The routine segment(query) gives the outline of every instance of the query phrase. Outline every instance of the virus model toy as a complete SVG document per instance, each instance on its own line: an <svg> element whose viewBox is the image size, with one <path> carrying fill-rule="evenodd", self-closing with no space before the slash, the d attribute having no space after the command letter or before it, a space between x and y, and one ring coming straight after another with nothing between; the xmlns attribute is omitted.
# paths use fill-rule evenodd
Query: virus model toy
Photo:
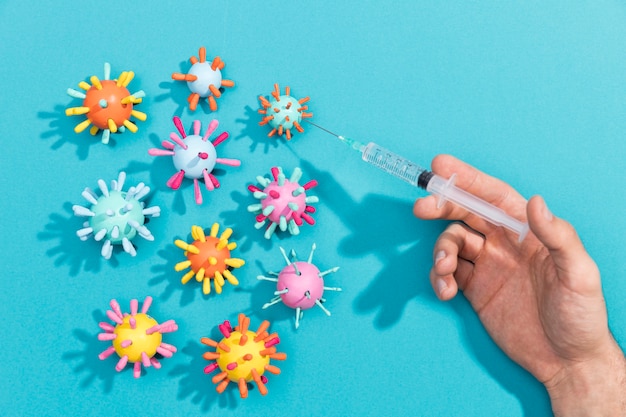
<svg viewBox="0 0 626 417"><path fill-rule="evenodd" d="M205 367L204 372L208 374L219 368L221 372L213 377L213 383L217 384L216 390L220 393L224 392L230 381L238 384L239 391L242 398L246 398L248 394L248 382L254 381L262 395L266 395L268 391L266 386L267 378L263 375L265 371L275 374L280 374L280 369L270 364L270 359L279 360L286 360L286 354L276 352L276 346L280 341L277 334L268 334L269 322L264 320L256 331L249 330L250 318L240 313L238 317L239 325L233 329L227 320L218 327L224 337L219 343L206 337L201 339L202 344L215 348L215 351L206 352L203 356L206 360L215 361Z"/></svg>
<svg viewBox="0 0 626 417"><path fill-rule="evenodd" d="M113 179L110 190L104 180L97 180L102 196L98 195L87 186L81 195L91 204L90 208L77 205L73 205L73 211L76 216L87 217L87 221L83 224L83 228L77 231L78 237L82 240L86 240L92 235L96 241L104 241L101 252L102 256L106 259L110 259L113 251L113 245L122 245L123 250L132 256L136 256L136 250L131 241L137 234L147 240L154 240L153 236L144 224L147 216L158 217L161 209L157 206L144 208L144 204L141 200L150 192L150 188L143 183L131 188L127 191L123 191L126 174L122 170L119 174L117 182Z"/></svg>
<svg viewBox="0 0 626 417"><path fill-rule="evenodd" d="M322 272L312 263L313 253L317 245L313 244L310 254L306 262L297 260L295 251L292 250L291 255L293 260L291 262L281 246L280 250L287 264L279 273L271 272L267 273L273 277L258 276L258 280L264 280L276 282L276 286L275 297L269 302L264 305L263 309L282 301L287 306L296 310L295 319L295 329L299 327L300 320L303 316L303 310L307 310L316 305L320 307L329 317L331 313L322 304L326 300L322 298L324 290L335 291L341 291L341 287L324 287L324 276L337 271L340 267L335 267Z"/></svg>
<svg viewBox="0 0 626 417"><path fill-rule="evenodd" d="M239 268L245 264L244 260L231 257L231 251L237 247L236 243L228 241L233 229L227 228L218 238L219 226L216 222L211 228L209 236L205 236L203 228L193 225L190 231L194 242L188 243L182 240L176 240L175 245L185 251L186 260L175 265L175 270L180 271L191 268L182 278L181 283L186 284L195 275L197 281L203 283L203 294L209 294L211 290L211 279L214 283L215 291L220 294L225 283L225 279L234 286L238 285L238 281L229 268Z"/></svg>
<svg viewBox="0 0 626 417"><path fill-rule="evenodd" d="M131 116L144 122L147 118L146 114L133 109L134 105L141 103L145 94L142 90L131 94L127 87L134 77L133 71L122 72L117 80L110 80L110 63L104 63L104 80L101 80L95 75L90 78L91 84L83 81L78 84L81 89L85 90L85 93L68 87L67 93L72 97L84 100L80 107L73 107L66 109L66 116L84 115L88 118L75 126L75 132L80 133L91 125L90 132L93 136L102 131L101 140L103 144L108 144L111 133L123 132L127 129L134 133L138 130L137 126L130 120Z"/></svg>
<svg viewBox="0 0 626 417"><path fill-rule="evenodd" d="M315 222L309 213L315 213L315 208L307 204L319 202L318 196L307 196L307 191L316 186L318 181L312 180L301 186L298 182L302 175L301 169L296 167L288 180L280 167L272 167L271 172L273 180L258 175L257 180L262 189L254 185L249 185L248 188L260 202L248 206L248 211L257 214L255 228L260 229L269 220L269 224L264 235L269 240L278 226L281 231L288 231L293 235L299 234L299 227L303 224L303 220L312 226Z"/></svg>
<svg viewBox="0 0 626 417"><path fill-rule="evenodd" d="M301 134L304 130L301 125L302 119L313 117L312 113L304 113L309 107L302 105L309 100L309 96L298 100L290 95L290 89L287 85L285 95L281 95L278 84L274 84L274 89L271 93L272 98L268 99L263 96L259 96L262 107L258 112L264 116L262 120L259 124L264 125L269 124L272 129L268 135L270 137L277 133L280 136L285 135L288 141L292 136L291 128L295 128Z"/></svg>
<svg viewBox="0 0 626 417"><path fill-rule="evenodd" d="M211 111L217 111L217 105L216 98L220 97L224 87L234 87L234 81L223 79L221 71L225 65L218 55L210 62L206 62L206 50L204 46L199 49L199 57L192 56L190 59L191 67L187 74L177 73L172 73L172 79L179 81L186 81L189 89L191 93L188 97L189 106L190 110L195 111L200 98L206 98L209 104Z"/></svg>
<svg viewBox="0 0 626 417"><path fill-rule="evenodd" d="M232 166L239 166L242 161L235 159L217 158L216 146L226 140L229 136L227 132L221 132L213 142L208 141L209 136L215 131L218 125L218 120L211 121L204 136L200 136L201 123L198 119L193 122L193 135L186 135L185 130L179 117L175 116L172 120L181 136L172 131L169 138L174 142L163 141L162 145L165 149L152 148L147 152L153 156L171 156L177 172L167 181L167 185L175 191L179 188L184 178L194 179L194 195L197 205L203 202L198 179L203 179L207 190L211 191L220 186L219 182L212 172L216 164Z"/></svg>
<svg viewBox="0 0 626 417"><path fill-rule="evenodd" d="M123 370L129 362L134 364L134 377L138 379L141 375L141 365L146 367L154 366L157 370L162 366L155 356L157 354L167 358L172 357L177 349L173 346L162 342L162 334L176 331L178 327L173 319L160 324L146 313L152 302L152 298L148 296L143 302L141 312L138 312L138 301L135 299L130 302L131 313L122 313L117 300L111 300L110 305L112 309L107 311L107 316L113 321L114 325L104 322L98 324L105 331L97 336L100 341L112 341L112 346L108 348L99 355L99 359L104 360L115 352L120 358L115 368L118 372Z"/></svg>

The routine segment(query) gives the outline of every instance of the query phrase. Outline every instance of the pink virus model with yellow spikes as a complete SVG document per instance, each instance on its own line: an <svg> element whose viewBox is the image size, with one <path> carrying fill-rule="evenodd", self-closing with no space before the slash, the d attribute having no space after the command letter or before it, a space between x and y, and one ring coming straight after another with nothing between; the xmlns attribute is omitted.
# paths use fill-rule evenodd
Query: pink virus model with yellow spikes
<svg viewBox="0 0 626 417"><path fill-rule="evenodd" d="M258 275L257 279L276 282L276 290L274 293L275 297L263 306L264 309L281 302L287 306L296 310L295 315L295 328L297 329L303 316L303 311L311 308L317 306L321 309L330 317L331 312L322 305L326 301L323 297L324 291L341 291L340 287L328 287L324 286L324 277L329 274L337 271L340 267L334 267L322 272L312 263L313 255L316 248L316 244L313 244L307 261L299 261L294 250L291 251L291 261L287 256L283 248L279 248L287 264L279 273L272 272L268 272L269 276Z"/></svg>
<svg viewBox="0 0 626 417"><path fill-rule="evenodd" d="M300 99L296 99L290 95L290 87L286 87L285 94L281 96L278 84L274 84L274 88L269 99L263 96L259 96L262 108L257 111L263 115L262 121L258 124L263 125L269 124L272 129L267 136L271 137L277 133L280 137L284 134L288 141L292 138L292 129L294 128L301 134L304 130L301 125L303 119L312 117L313 113L305 113L308 107L303 104L311 99L307 97Z"/></svg>
<svg viewBox="0 0 626 417"><path fill-rule="evenodd" d="M111 309L106 312L107 316L113 321L113 325L106 322L99 323L100 328L105 331L97 336L100 341L111 341L112 345L99 355L99 359L104 360L115 353L120 357L115 368L118 372L123 370L129 362L133 364L133 374L135 378L140 378L142 364L145 368L152 366L157 369L162 366L155 356L158 354L166 358L172 357L177 350L173 345L162 342L163 334L176 331L178 327L174 320L169 320L160 324L147 314L153 298L149 296L144 299L140 313L138 309L138 301L134 298L130 303L131 314L122 313L119 303L114 299L110 302Z"/></svg>
<svg viewBox="0 0 626 417"><path fill-rule="evenodd" d="M134 77L134 72L124 70L116 80L110 80L111 68L109 63L104 64L104 81L95 76L90 77L91 85L84 80L78 84L85 93L68 87L67 92L71 97L84 100L81 106L68 108L65 112L67 116L85 115L87 119L76 125L74 131L79 134L91 125L90 132L94 136L102 130L101 140L104 145L109 143L111 133L123 132L127 129L134 133L139 129L131 120L131 116L141 121L145 121L147 117L145 113L135 110L134 105L141 103L145 93L141 90L131 94L127 87Z"/></svg>
<svg viewBox="0 0 626 417"><path fill-rule="evenodd" d="M184 256L188 259L175 265L175 271L182 271L188 268L190 269L181 279L182 284L186 284L194 275L198 282L202 282L203 293L208 295L211 291L211 281L213 281L216 293L220 294L226 281L235 287L239 283L237 279L231 272L231 268L239 268L245 264L245 260L231 257L231 251L237 247L237 243L228 241L233 232L229 227L218 237L219 229L219 224L215 223L211 227L209 236L206 236L202 227L196 225L192 226L191 231L193 242L189 243L179 239L175 241L175 245L185 251Z"/></svg>
<svg viewBox="0 0 626 417"><path fill-rule="evenodd" d="M272 179L260 176L256 177L260 187L249 185L248 189L259 202L248 206L248 211L256 214L256 221L255 228L259 229L269 222L264 235L269 240L277 227L282 231L287 231L293 235L297 235L304 221L313 226L316 221L309 215L315 212L315 207L308 205L319 201L318 197L307 195L307 191L314 187L318 184L316 180L312 180L301 186L299 182L302 175L301 169L296 167L288 180L280 167L271 168Z"/></svg>
<svg viewBox="0 0 626 417"><path fill-rule="evenodd" d="M256 331L249 330L250 318L241 313L238 317L238 325L233 329L227 320L217 327L224 337L218 342L206 337L201 339L201 343L216 349L203 354L203 358L212 362L203 371L208 374L219 368L221 372L212 378L213 383L217 385L216 389L219 393L223 393L231 381L237 384L241 398L248 398L248 383L254 381L262 395L266 395L268 391L266 385L268 381L264 375L265 371L274 374L280 374L280 368L270 364L270 359L279 360L286 360L286 354L277 352L276 346L281 342L277 334L268 334L270 323L264 320Z"/></svg>
<svg viewBox="0 0 626 417"><path fill-rule="evenodd" d="M222 78L222 71L225 65L218 55L210 63L206 59L206 51L205 47L199 47L199 57L192 56L190 59L191 66L187 74L173 73L171 78L177 81L185 81L191 93L188 97L189 107L190 111L195 111L200 99L207 99L211 111L216 111L218 107L215 99L220 98L224 87L233 87L235 82Z"/></svg>
<svg viewBox="0 0 626 417"><path fill-rule="evenodd" d="M241 161L237 159L217 158L216 147L230 136L227 132L223 132L212 142L207 139L218 128L218 120L210 121L204 136L200 136L201 123L198 119L193 122L193 134L187 135L179 117L175 116L173 122L181 136L173 132L169 135L172 142L166 141L161 142L164 149L152 148L147 152L153 156L171 156L174 166L177 171L167 182L168 187L176 190L180 187L184 178L194 179L194 199L197 204L202 204L202 196L198 180L203 179L207 190L212 191L220 186L220 181L211 173L217 164L232 166L240 166Z"/></svg>

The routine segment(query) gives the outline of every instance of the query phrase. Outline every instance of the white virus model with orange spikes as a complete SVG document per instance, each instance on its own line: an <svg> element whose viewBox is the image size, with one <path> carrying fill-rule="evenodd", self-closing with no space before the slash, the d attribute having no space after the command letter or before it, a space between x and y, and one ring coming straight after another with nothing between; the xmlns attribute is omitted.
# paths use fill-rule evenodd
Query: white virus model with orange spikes
<svg viewBox="0 0 626 417"><path fill-rule="evenodd" d="M226 280L233 286L239 285L238 279L231 273L231 268L239 268L245 264L245 260L231 257L231 251L237 247L237 243L228 241L234 230L227 228L218 238L219 224L215 222L211 227L209 236L206 236L202 227L196 225L192 226L191 231L193 242L189 243L179 239L175 241L175 245L185 251L184 255L188 259L175 265L175 270L180 271L190 268L181 279L182 284L186 284L194 275L198 282L202 282L203 293L208 295L211 291L211 279L214 283L214 287L217 294L221 293Z"/></svg>
<svg viewBox="0 0 626 417"><path fill-rule="evenodd" d="M176 331L178 327L174 320L169 320L160 324L147 314L149 308L152 302L152 297L147 296L142 304L142 309L138 313L138 302L135 298L130 301L131 314L122 313L119 303L113 299L110 303L111 309L106 312L107 316L113 321L113 325L106 322L99 323L100 328L105 331L97 336L100 341L111 341L112 345L99 355L99 359L104 360L115 353L120 357L115 368L120 373L128 363L133 363L133 374L135 378L140 378L142 365L147 368L151 366L158 369L162 366L155 356L157 353L166 358L172 357L177 350L174 346L162 342L163 334Z"/></svg>
<svg viewBox="0 0 626 417"><path fill-rule="evenodd" d="M179 188L184 178L194 179L194 197L197 204L201 204L203 200L198 180L203 179L207 190L212 191L221 185L212 172L216 164L231 166L240 166L241 161L237 159L217 158L216 147L230 136L227 132L221 132L214 141L208 141L209 136L218 128L218 120L211 121L204 136L200 136L201 123L198 119L193 122L193 135L187 135L179 117L174 116L173 121L180 135L173 132L169 136L173 142L164 141L161 143L164 149L152 148L147 152L153 156L171 156L174 166L177 171L167 182L168 186L175 190Z"/></svg>
<svg viewBox="0 0 626 417"><path fill-rule="evenodd" d="M299 234L303 220L312 226L315 222L309 213L315 213L315 208L309 204L319 202L318 196L307 196L307 191L314 187L318 184L316 180L312 180L302 186L298 183L302 175L301 169L296 167L288 180L280 167L272 167L271 172L273 180L260 176L256 177L261 189L255 185L249 185L248 190L261 202L247 206L248 211L257 214L255 228L260 229L269 221L269 225L264 233L265 239L270 239L277 227L282 231L287 231L293 235Z"/></svg>
<svg viewBox="0 0 626 417"><path fill-rule="evenodd" d="M295 317L295 328L297 329L303 316L303 311L316 306L320 308L329 316L331 315L330 311L324 307L322 303L326 301L323 296L325 290L332 291L341 291L340 287L328 287L324 286L324 276L337 271L340 267L334 267L322 272L312 263L313 256L316 246L314 243L307 261L298 261L294 250L291 251L291 261L287 256L283 248L279 248L287 264L279 273L269 272L270 277L261 275L257 277L260 280L264 280L276 282L276 290L274 293L275 297L263 306L263 310L282 301L287 306L296 310Z"/></svg>
<svg viewBox="0 0 626 417"><path fill-rule="evenodd" d="M200 98L207 99L211 111L216 111L218 107L215 99L220 98L224 87L233 87L235 83L231 80L223 79L221 72L225 65L218 55L210 63L206 59L206 51L205 47L199 47L199 57L192 56L190 59L191 67L188 73L172 73L172 79L179 81L185 81L191 93L188 97L189 107L190 111L195 111L199 102Z"/></svg>
<svg viewBox="0 0 626 417"><path fill-rule="evenodd" d="M248 398L248 383L254 381L262 395L266 395L268 391L266 386L268 379L263 375L266 371L273 374L280 374L280 368L270 364L270 359L279 360L286 360L286 354L276 352L276 346L281 342L277 334L268 334L270 323L264 320L256 331L249 330L250 318L241 313L238 317L238 325L233 329L227 320L217 327L224 337L219 343L207 337L202 338L201 342L206 345L215 348L215 351L210 351L203 354L203 358L212 362L203 371L208 374L219 368L221 372L212 378L213 383L217 384L216 390L220 393L224 392L229 383L234 381L238 386L241 398Z"/></svg>
<svg viewBox="0 0 626 417"><path fill-rule="evenodd" d="M75 132L80 133L91 125L90 132L93 136L102 131L101 140L104 145L109 143L111 133L123 132L127 129L134 133L139 129L130 119L132 116L141 121L145 121L147 117L145 113L135 110L134 105L141 103L145 93L141 90L131 94L127 87L134 77L134 71L122 72L117 80L110 80L111 68L109 63L104 64L104 81L95 76L90 77L91 84L83 81L78 84L84 92L70 88L66 91L71 97L84 100L81 106L68 108L65 112L67 116L80 115L85 115L87 119L75 126Z"/></svg>
<svg viewBox="0 0 626 417"><path fill-rule="evenodd" d="M110 259L113 252L113 245L122 245L123 250L132 256L136 256L136 249L131 242L137 234L147 240L154 240L154 237L144 224L148 216L157 217L161 214L158 206L146 207L142 200L150 191L149 187L142 183L123 191L126 174L122 170L116 180L111 181L110 189L103 179L98 180L98 185L101 192L100 197L87 186L81 195L92 205L88 208L78 205L73 205L73 211L76 216L89 218L77 232L78 237L82 240L86 240L92 236L97 241L103 241L101 253L105 259Z"/></svg>
<svg viewBox="0 0 626 417"><path fill-rule="evenodd" d="M263 115L262 121L258 124L263 125L269 124L272 129L268 135L270 137L277 133L280 136L285 135L288 141L292 138L292 129L294 128L301 133L305 130L300 126L303 119L312 117L313 113L306 113L308 106L303 105L309 100L309 96L298 100L290 95L290 87L286 87L285 94L281 96L278 84L274 84L274 88L269 99L263 96L259 96L262 108L257 111Z"/></svg>

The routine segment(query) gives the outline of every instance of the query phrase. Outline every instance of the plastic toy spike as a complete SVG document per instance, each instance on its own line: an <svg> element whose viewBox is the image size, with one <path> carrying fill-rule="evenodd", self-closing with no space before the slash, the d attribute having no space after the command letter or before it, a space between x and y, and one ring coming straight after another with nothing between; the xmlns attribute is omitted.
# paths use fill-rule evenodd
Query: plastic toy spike
<svg viewBox="0 0 626 417"><path fill-rule="evenodd" d="M169 320L160 324L147 314L153 298L149 296L144 299L140 313L138 309L138 302L135 298L130 301L131 314L122 313L120 306L114 298L110 303L111 309L106 312L107 316L115 323L100 322L98 326L105 331L97 336L100 341L111 341L112 345L99 355L99 359L104 360L115 352L120 358L115 368L120 373L128 363L133 363L133 374L135 378L140 378L142 364L145 368L152 366L157 369L162 366L155 356L158 354L166 358L172 357L177 350L175 346L162 342L163 334L176 331L178 327L174 320Z"/></svg>
<svg viewBox="0 0 626 417"><path fill-rule="evenodd" d="M298 183L302 175L301 169L296 167L288 180L280 167L271 168L272 180L259 176L257 180L260 186L249 185L248 189L259 202L248 206L248 211L257 214L255 228L259 229L269 222L264 235L268 240L278 227L282 231L287 231L293 235L299 234L303 220L312 226L315 222L310 214L315 213L315 207L308 205L319 201L318 197L307 195L307 191L316 186L318 181L312 180L302 186Z"/></svg>
<svg viewBox="0 0 626 417"><path fill-rule="evenodd" d="M206 58L206 51L205 47L200 47L198 59L194 55L190 59L191 66L188 73L172 73L172 79L186 82L191 93L188 97L189 107L191 111L195 111L201 98L207 100L211 111L217 111L217 104L216 99L221 97L224 87L233 87L235 83L231 80L223 79L221 72L225 65L218 55L209 63Z"/></svg>
<svg viewBox="0 0 626 417"><path fill-rule="evenodd" d="M273 374L280 374L280 368L270 364L270 359L279 360L286 360L286 354L276 352L280 340L277 334L269 334L268 330L270 325L268 321L263 321L256 331L249 330L250 318L241 313L238 317L238 325L233 329L228 320L217 327L225 338L218 342L206 337L201 338L201 342L215 350L204 353L203 358L212 362L203 371L208 374L218 369L222 371L212 378L218 392L223 393L231 381L237 384L241 398L248 398L248 383L254 381L261 395L266 395L268 391L266 386L268 379L263 375L266 371Z"/></svg>
<svg viewBox="0 0 626 417"><path fill-rule="evenodd" d="M309 96L298 100L290 95L290 87L286 87L284 96L280 94L279 84L275 84L274 89L271 93L271 97L267 98L263 96L258 96L262 107L258 112L263 115L260 125L264 125L269 124L272 129L267 136L271 136L277 134L281 136L284 134L288 141L292 139L292 129L296 129L301 134L304 130L301 125L303 119L312 117L313 113L306 113L305 111L309 107L303 104L309 101Z"/></svg>
<svg viewBox="0 0 626 417"><path fill-rule="evenodd" d="M74 130L79 134L91 125L90 132L93 136L102 131L101 140L104 145L109 143L111 133L121 133L127 129L134 133L139 129L131 120L131 116L141 121L145 121L147 117L145 113L135 110L134 105L141 103L145 93L141 90L131 94L127 88L134 77L134 71L122 72L117 80L110 80L111 67L109 63L104 64L104 79L100 80L96 75L90 77L90 84L82 80L78 85L84 92L70 88L66 91L71 97L84 100L81 106L67 108L65 112L67 116L85 115L87 119L77 124Z"/></svg>
<svg viewBox="0 0 626 417"><path fill-rule="evenodd" d="M223 285L227 282L234 286L238 285L238 281L231 271L235 268L239 268L245 264L245 260L231 257L231 251L237 247L237 243L228 241L233 232L230 228L225 229L219 237L219 224L214 223L210 230L208 237L200 226L192 225L191 234L194 240L190 243L180 240L175 240L175 245L186 252L183 253L187 259L175 265L175 271L190 269L181 279L182 284L186 284L194 275L198 282L202 282L203 293L208 295L211 291L211 280L217 294L221 294Z"/></svg>
<svg viewBox="0 0 626 417"><path fill-rule="evenodd" d="M153 156L171 156L176 172L167 182L168 187L176 190L180 187L184 178L194 179L194 198L197 205L202 204L203 200L198 180L203 180L206 188L210 191L220 187L220 181L211 173L217 164L232 166L240 166L241 161L237 159L217 158L216 147L230 136L227 132L222 132L211 143L208 139L218 127L218 120L211 120L204 135L200 137L201 123L198 119L193 122L193 134L187 135L179 117L175 116L173 121L179 133L172 132L169 139L173 142L165 141L161 142L164 149L152 148L147 152Z"/></svg>
<svg viewBox="0 0 626 417"><path fill-rule="evenodd" d="M122 170L116 180L111 181L110 189L104 180L97 180L101 195L99 196L89 188L84 189L82 196L91 204L89 208L78 205L73 205L73 211L76 216L84 217L88 219L76 233L81 240L86 240L92 236L97 241L103 241L101 253L105 259L111 259L114 245L121 245L124 251L132 256L136 256L136 249L131 242L137 234L147 240L154 240L154 237L145 225L146 217L159 217L161 208L154 206L145 208L143 200L150 192L150 188L143 183L123 191L126 174Z"/></svg>
<svg viewBox="0 0 626 417"><path fill-rule="evenodd" d="M323 295L324 291L341 291L340 287L328 287L324 286L324 276L337 271L340 267L334 267L322 272L312 263L313 255L316 248L314 243L307 261L298 261L294 250L291 251L291 261L282 247L279 248L287 264L280 273L268 272L269 276L259 275L256 279L276 282L276 286L275 297L263 306L263 310L282 301L287 306L296 310L295 317L295 328L297 329L303 316L303 311L316 306L320 308L329 316L331 315L330 311L323 306L324 300Z"/></svg>

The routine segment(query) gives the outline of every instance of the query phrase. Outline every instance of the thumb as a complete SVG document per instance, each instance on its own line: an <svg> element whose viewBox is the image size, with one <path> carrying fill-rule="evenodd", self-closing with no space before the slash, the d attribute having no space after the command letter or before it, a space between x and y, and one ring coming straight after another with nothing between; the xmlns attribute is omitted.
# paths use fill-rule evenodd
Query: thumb
<svg viewBox="0 0 626 417"><path fill-rule="evenodd" d="M570 223L553 215L547 206L543 198L539 196L534 196L529 201L527 207L527 213L530 229L540 241L548 250L558 270L561 279L575 279L581 284L593 277L598 277L599 273L594 262L588 254L576 231ZM587 282L595 286L599 282Z"/></svg>

